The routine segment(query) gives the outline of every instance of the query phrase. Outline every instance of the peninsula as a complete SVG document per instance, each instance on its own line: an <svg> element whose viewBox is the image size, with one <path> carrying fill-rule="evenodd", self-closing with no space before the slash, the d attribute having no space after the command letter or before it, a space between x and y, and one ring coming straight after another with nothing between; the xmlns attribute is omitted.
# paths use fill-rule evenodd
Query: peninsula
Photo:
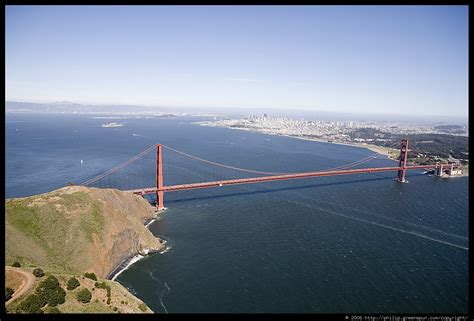
<svg viewBox="0 0 474 321"><path fill-rule="evenodd" d="M117 282L108 279L113 271L125 261L138 254L145 255L163 250L165 245L147 229L145 224L157 215L153 207L144 199L131 193L123 192L113 189L101 189L78 186L69 186L47 193L23 198L5 199L6 244L5 253L6 265L15 265L22 268L17 273L30 274L36 269L41 269L45 275L42 279L55 278L64 291L67 286L65 282L74 276L79 282L81 287L67 291L65 302L56 306L61 313L74 312L152 312L141 300L135 297ZM7 310L11 313L32 313L30 301L35 300L33 288L17 297L13 292L14 299L12 303L7 302ZM77 292L87 288L91 294L90 303L77 304ZM39 313L48 312L50 305L45 303L35 310ZM28 304L21 305L25 300ZM35 278L37 282L43 281ZM17 289L11 289L18 293Z"/></svg>
<svg viewBox="0 0 474 321"><path fill-rule="evenodd" d="M439 163L458 162L467 166L469 159L468 134L466 126L454 125L400 123L384 121L377 122L335 121L320 121L298 120L281 117L272 117L265 114L261 116L251 115L245 118L237 119L223 119L211 121L203 121L194 123L202 126L221 127L258 132L273 135L286 136L301 139L363 147L387 156L392 159L396 159L399 154L399 143L402 138L409 138L408 160L412 163L422 165Z"/></svg>

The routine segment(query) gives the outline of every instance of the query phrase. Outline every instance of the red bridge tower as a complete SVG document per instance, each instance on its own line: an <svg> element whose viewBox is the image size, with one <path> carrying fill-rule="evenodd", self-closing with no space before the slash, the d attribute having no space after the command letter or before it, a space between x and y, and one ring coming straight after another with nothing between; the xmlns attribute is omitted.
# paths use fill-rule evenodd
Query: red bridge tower
<svg viewBox="0 0 474 321"><path fill-rule="evenodd" d="M156 195L157 199L156 204L158 210L163 210L164 208L164 198L163 183L163 179L162 158L162 147L161 143L156 145L157 149L157 156L156 177Z"/></svg>
<svg viewBox="0 0 474 321"><path fill-rule="evenodd" d="M398 170L398 173L397 180L404 183L407 182L405 178L408 149L408 139L402 139L401 144L399 162L398 168L399 167L403 169Z"/></svg>

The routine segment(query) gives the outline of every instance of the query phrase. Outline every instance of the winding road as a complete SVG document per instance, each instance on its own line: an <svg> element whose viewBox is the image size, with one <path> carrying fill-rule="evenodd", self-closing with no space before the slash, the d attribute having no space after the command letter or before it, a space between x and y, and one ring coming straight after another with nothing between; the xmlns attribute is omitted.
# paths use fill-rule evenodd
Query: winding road
<svg viewBox="0 0 474 321"><path fill-rule="evenodd" d="M10 303L15 299L21 296L26 292L33 286L35 282L35 278L33 274L31 272L23 270L22 269L8 266L5 266L5 271L7 276L7 271L10 271L14 273L16 278L18 274L21 274L22 283L18 289L15 289L15 291L12 296L6 303Z"/></svg>

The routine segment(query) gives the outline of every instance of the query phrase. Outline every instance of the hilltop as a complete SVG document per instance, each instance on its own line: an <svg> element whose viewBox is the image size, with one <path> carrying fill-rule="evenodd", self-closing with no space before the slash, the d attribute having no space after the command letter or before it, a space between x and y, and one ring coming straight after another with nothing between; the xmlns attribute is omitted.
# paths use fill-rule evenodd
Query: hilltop
<svg viewBox="0 0 474 321"><path fill-rule="evenodd" d="M82 273L88 271L93 272L104 278L123 261L135 254L161 250L164 246L144 225L145 221L155 216L154 208L143 198L134 194L112 189L101 189L78 186L69 186L48 193L24 198L9 199L5 200L6 215L5 219L6 243L5 259L7 264L17 261L24 265L36 265L53 272L68 273Z"/></svg>
<svg viewBox="0 0 474 321"><path fill-rule="evenodd" d="M55 275L62 284L68 275L82 275L86 272L94 273L100 278L105 278L124 261L137 254L145 255L163 249L164 245L143 225L149 220L156 217L155 209L143 198L132 193L111 189L101 189L78 186L69 186L47 193L30 197L5 199L5 242L5 256L6 266L18 261L27 270L36 267L43 269L47 275ZM86 310L78 310L86 306L65 303L66 310L72 312L110 312L110 305L103 306L94 301ZM116 282L107 281L117 289L116 293L126 292L128 297L135 298ZM130 307L120 307L124 311L133 312ZM94 286L83 279L84 286ZM19 286L20 282L13 282L12 287ZM17 275L29 275L17 271ZM142 312L150 310L141 308ZM23 299L28 296L20 295Z"/></svg>

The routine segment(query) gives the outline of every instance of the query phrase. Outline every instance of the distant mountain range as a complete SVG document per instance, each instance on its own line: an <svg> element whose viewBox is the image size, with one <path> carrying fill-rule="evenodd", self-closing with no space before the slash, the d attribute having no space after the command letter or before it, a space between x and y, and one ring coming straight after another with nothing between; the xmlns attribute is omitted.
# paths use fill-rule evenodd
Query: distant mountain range
<svg viewBox="0 0 474 321"><path fill-rule="evenodd" d="M171 108L161 107L136 106L130 105L88 105L75 103L67 101L63 101L48 103L35 103L25 102L5 101L5 112L32 113L52 113L75 114L106 114L129 115L147 114L150 115L164 115L162 114L170 115Z"/></svg>
<svg viewBox="0 0 474 321"><path fill-rule="evenodd" d="M305 118L305 120L334 121L366 121L370 120L377 121L385 121L388 119L395 121L421 123L436 123L440 125L455 124L467 126L467 122L465 118L454 116L419 116L374 114L333 112L313 110L290 109L286 110L270 108L228 108L206 107L172 107L158 106L154 107L135 105L101 105L81 104L68 101L60 101L49 103L38 103L9 101L5 101L5 111L17 113L50 113L73 114L116 115L149 115L166 117L177 116L225 117L236 118L240 118L251 115L261 115L266 114L278 117L287 117L295 119Z"/></svg>
<svg viewBox="0 0 474 321"><path fill-rule="evenodd" d="M44 113L77 114L112 115L119 115L123 116L132 115L146 115L163 118L173 118L177 116L190 116L209 117L222 116L218 109L206 109L198 107L174 107L152 106L128 105L101 105L81 104L68 101L60 101L48 103L38 103L9 101L5 101L5 113Z"/></svg>

